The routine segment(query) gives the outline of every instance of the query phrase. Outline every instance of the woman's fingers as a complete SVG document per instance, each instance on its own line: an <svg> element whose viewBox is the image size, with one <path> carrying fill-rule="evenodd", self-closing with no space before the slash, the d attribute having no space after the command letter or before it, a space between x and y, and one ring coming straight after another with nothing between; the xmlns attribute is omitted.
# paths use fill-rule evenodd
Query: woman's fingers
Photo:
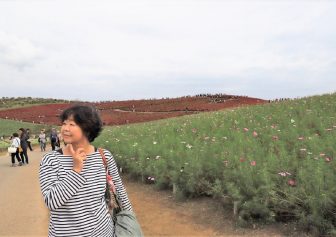
<svg viewBox="0 0 336 237"><path fill-rule="evenodd" d="M75 151L72 144L67 144L67 148L68 147L70 152L73 157L79 157L83 159L85 158L86 160L86 156L84 148L79 148Z"/></svg>
<svg viewBox="0 0 336 237"><path fill-rule="evenodd" d="M81 172L83 168L84 162L86 159L87 158L86 155L84 148L80 148L76 149L76 151L74 150L72 145L70 143L69 146L69 150L72 154L73 160L74 161L73 166L73 170L74 170L78 173L80 173Z"/></svg>
<svg viewBox="0 0 336 237"><path fill-rule="evenodd" d="M70 143L66 145L68 147L71 154L72 155L76 154L75 153L75 152L71 143Z"/></svg>
<svg viewBox="0 0 336 237"><path fill-rule="evenodd" d="M85 160L86 158L86 154L84 148L78 148L76 152L81 159Z"/></svg>

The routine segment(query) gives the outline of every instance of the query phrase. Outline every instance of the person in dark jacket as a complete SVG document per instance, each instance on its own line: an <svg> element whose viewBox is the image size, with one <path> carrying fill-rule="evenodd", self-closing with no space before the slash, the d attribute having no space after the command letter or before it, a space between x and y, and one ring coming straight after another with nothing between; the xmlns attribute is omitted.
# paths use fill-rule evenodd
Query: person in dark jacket
<svg viewBox="0 0 336 237"><path fill-rule="evenodd" d="M30 151L33 151L33 149L31 145L31 143L29 139L30 139L30 130L28 127L26 130L27 135L27 139L28 147Z"/></svg>
<svg viewBox="0 0 336 237"><path fill-rule="evenodd" d="M58 147L59 147L59 143L58 136L57 132L55 128L52 128L52 130L50 136L50 140L52 148L52 150L55 150L56 145Z"/></svg>
<svg viewBox="0 0 336 237"><path fill-rule="evenodd" d="M29 164L28 156L27 152L28 146L28 136L26 130L24 128L20 128L19 131L20 143L20 147L21 145L22 151L21 150L20 154L22 161L23 164Z"/></svg>

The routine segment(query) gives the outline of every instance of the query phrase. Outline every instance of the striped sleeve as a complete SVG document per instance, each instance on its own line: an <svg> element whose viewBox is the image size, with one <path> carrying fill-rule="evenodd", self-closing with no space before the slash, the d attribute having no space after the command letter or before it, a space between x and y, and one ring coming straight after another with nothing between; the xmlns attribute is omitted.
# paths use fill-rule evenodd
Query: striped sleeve
<svg viewBox="0 0 336 237"><path fill-rule="evenodd" d="M121 201L122 209L132 211L132 207L130 202L126 191L124 187L120 176L118 170L116 163L112 155L109 151L105 150L104 149L104 153L106 157L108 165L108 169L111 176L116 189L117 195L120 201Z"/></svg>
<svg viewBox="0 0 336 237"><path fill-rule="evenodd" d="M66 177L62 180L58 179L57 171L59 168L59 163L55 159L55 154L49 153L44 156L40 165L39 176L41 191L45 202L47 206L50 210L55 210L65 204L72 196L76 194L79 189L84 185L86 181L84 177L72 170L68 170Z"/></svg>

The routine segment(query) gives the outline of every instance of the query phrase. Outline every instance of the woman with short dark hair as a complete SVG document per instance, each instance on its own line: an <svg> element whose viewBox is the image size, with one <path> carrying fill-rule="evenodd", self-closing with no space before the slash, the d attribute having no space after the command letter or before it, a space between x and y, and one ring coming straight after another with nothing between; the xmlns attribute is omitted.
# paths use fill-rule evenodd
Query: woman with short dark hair
<svg viewBox="0 0 336 237"><path fill-rule="evenodd" d="M40 165L40 182L42 194L45 202L50 211L49 236L114 236L114 227L112 218L105 203L106 175L102 158L98 150L91 143L100 133L102 129L102 122L97 111L92 107L80 105L66 109L60 116L62 122L61 133L64 141L67 145L64 148L47 153L43 158ZM107 160L108 168L109 172L113 179L114 184L123 209L128 210L132 210L132 208L118 172L118 168L112 155L109 151L104 149L103 152Z"/></svg>

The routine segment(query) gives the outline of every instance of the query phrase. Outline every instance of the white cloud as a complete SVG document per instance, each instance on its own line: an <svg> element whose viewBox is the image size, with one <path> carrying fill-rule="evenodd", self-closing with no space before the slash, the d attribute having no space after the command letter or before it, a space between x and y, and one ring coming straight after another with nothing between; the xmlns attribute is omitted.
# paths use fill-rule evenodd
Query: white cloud
<svg viewBox="0 0 336 237"><path fill-rule="evenodd" d="M66 98L83 96L83 100L90 97L86 91L96 94L90 98L113 99L124 99L181 95L193 92L218 92L249 95L261 97L277 97L302 95L324 90L323 84L329 82L336 63L336 48L334 44L336 37L336 30L330 27L335 20L336 3L329 1L212 1L208 0L196 1L153 1L94 1L90 0L76 1L17 1L0 1L0 74L3 79L14 82L23 78L36 85L43 83L48 79L48 87L53 88L65 87L58 93ZM281 85L288 82L299 90L289 93L279 90L271 94L265 92L273 88L261 89L260 85ZM306 88L300 87L304 80L310 81ZM328 88L336 91L336 82ZM14 72L18 67L22 71ZM10 93L0 90L2 94Z"/></svg>
<svg viewBox="0 0 336 237"><path fill-rule="evenodd" d="M35 62L41 58L41 50L37 47L30 41L26 39L20 38L14 35L11 35L0 31L0 63L9 65L19 69L20 71L26 67L33 66Z"/></svg>

